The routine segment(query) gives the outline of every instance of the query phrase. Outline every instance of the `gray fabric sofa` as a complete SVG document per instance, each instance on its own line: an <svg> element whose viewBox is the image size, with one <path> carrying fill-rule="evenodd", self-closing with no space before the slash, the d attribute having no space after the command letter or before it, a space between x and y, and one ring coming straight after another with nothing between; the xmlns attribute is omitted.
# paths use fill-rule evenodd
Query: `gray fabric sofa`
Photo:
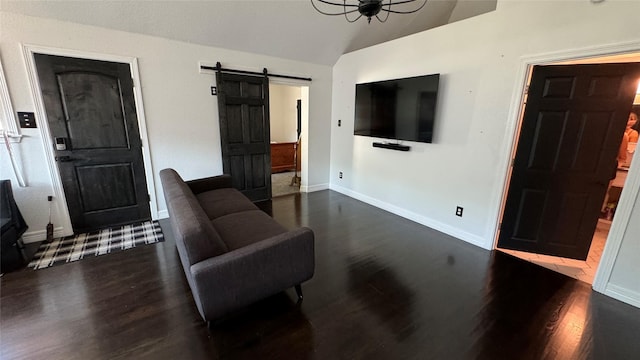
<svg viewBox="0 0 640 360"><path fill-rule="evenodd" d="M192 293L201 316L207 322L218 319L227 313L294 286L301 301L302 295L300 284L314 276L314 234L310 228L287 230L255 205L239 191L231 187L231 176L223 175L185 182L174 169L165 169L159 172L178 252Z"/></svg>

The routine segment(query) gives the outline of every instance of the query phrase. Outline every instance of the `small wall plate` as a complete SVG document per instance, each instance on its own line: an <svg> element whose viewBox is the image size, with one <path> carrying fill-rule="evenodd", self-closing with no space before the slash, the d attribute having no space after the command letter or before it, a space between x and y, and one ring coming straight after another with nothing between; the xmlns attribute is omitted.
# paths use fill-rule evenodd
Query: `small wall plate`
<svg viewBox="0 0 640 360"><path fill-rule="evenodd" d="M19 112L17 113L21 129L22 128L37 128L37 125L35 119L35 114L32 112Z"/></svg>

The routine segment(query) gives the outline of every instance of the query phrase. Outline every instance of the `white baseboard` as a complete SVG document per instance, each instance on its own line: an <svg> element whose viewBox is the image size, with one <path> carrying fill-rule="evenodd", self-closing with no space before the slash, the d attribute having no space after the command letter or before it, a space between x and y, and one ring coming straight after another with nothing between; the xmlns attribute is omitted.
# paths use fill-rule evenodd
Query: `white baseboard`
<svg viewBox="0 0 640 360"><path fill-rule="evenodd" d="M33 231L26 232L22 235L22 239L25 244L30 243L38 242L46 240L46 230L39 230ZM55 227L53 235L55 237L62 237L72 235L72 234L66 232L63 227Z"/></svg>
<svg viewBox="0 0 640 360"><path fill-rule="evenodd" d="M169 218L168 210L159 210L158 213L158 220L160 219L164 219Z"/></svg>
<svg viewBox="0 0 640 360"><path fill-rule="evenodd" d="M382 201L331 183L330 189L364 202L420 224L436 230L487 250L491 250L491 246L487 247L487 241L481 237L456 228L451 226L421 215Z"/></svg>
<svg viewBox="0 0 640 360"><path fill-rule="evenodd" d="M301 186L300 188L300 192L304 193L308 193L313 192L325 190L329 189L329 184L325 183L325 184L314 185L308 186Z"/></svg>
<svg viewBox="0 0 640 360"><path fill-rule="evenodd" d="M640 293L631 290L612 284L607 284L604 294L633 306L640 308Z"/></svg>

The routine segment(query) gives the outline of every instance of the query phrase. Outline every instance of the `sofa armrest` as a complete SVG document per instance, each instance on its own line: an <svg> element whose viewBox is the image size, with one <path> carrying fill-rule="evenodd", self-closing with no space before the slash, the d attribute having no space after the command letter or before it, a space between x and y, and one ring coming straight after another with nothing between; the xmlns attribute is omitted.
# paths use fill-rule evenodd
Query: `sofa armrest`
<svg viewBox="0 0 640 360"><path fill-rule="evenodd" d="M190 268L197 294L193 295L199 297L205 319L210 320L217 318L230 310L244 306L310 279L313 275L315 266L314 249L314 234L310 228L299 228L194 264Z"/></svg>
<svg viewBox="0 0 640 360"><path fill-rule="evenodd" d="M231 176L227 174L221 175L199 179L191 180L185 182L189 187L194 194L198 194L206 191L218 189L223 188L228 188L232 187L232 181Z"/></svg>

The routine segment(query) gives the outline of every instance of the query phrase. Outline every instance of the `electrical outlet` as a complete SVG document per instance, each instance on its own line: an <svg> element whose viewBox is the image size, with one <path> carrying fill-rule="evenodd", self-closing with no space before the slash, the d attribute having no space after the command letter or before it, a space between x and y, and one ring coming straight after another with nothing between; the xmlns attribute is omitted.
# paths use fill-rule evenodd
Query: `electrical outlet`
<svg viewBox="0 0 640 360"><path fill-rule="evenodd" d="M456 207L456 213L455 211L456 216L462 217L463 213L463 208L459 206Z"/></svg>
<svg viewBox="0 0 640 360"><path fill-rule="evenodd" d="M343 172L339 172L339 178L342 179L343 177Z"/></svg>

